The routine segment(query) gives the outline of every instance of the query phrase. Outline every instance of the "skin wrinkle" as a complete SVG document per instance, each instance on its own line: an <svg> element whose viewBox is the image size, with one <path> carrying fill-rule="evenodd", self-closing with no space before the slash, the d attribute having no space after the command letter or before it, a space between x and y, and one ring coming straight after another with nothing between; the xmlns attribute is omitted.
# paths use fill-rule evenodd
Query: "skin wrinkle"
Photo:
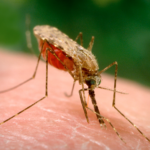
<svg viewBox="0 0 150 150"><path fill-rule="evenodd" d="M75 139L76 135L75 133L77 133L77 128L81 127L78 125L76 127L72 127L73 131L72 132L71 139Z"/></svg>
<svg viewBox="0 0 150 150"><path fill-rule="evenodd" d="M141 148L139 148L140 144L140 140L139 139L137 145L136 150L141 150Z"/></svg>
<svg viewBox="0 0 150 150"><path fill-rule="evenodd" d="M81 126L78 125L77 127L73 128L74 132L75 132L79 135L85 138L87 142L88 141L91 141L92 143L96 143L96 144L105 148L106 150L110 150L111 149L102 143L91 139L93 138L90 136L89 136L82 134L75 129L77 129ZM82 124L82 126L83 126L83 125Z"/></svg>
<svg viewBox="0 0 150 150"><path fill-rule="evenodd" d="M72 131L81 136L90 141L93 143L95 143L100 146L104 146L105 147L106 146L106 149L109 150L111 149L107 148L107 146L100 143L97 141L95 141L91 139L92 137L85 135L84 135L77 131L78 128L82 126L83 127L87 129L87 131L91 128L87 128L87 127L80 124L80 126L78 123L77 127L73 127L72 129L74 130ZM41 109L46 111L56 113L53 111L49 111L49 109L47 109L40 107L40 109L43 108ZM62 118L67 120L69 119L67 119L69 115L69 114L66 116ZM74 136L71 136L71 140L72 139L76 136L78 136L74 134ZM92 131L97 132L97 130L92 129ZM67 136L68 135L64 134L63 135ZM61 134L63 133L59 133Z"/></svg>
<svg viewBox="0 0 150 150"><path fill-rule="evenodd" d="M58 132L60 133L56 132L58 133L52 131L48 131L49 133L53 133L59 135L64 135L66 137L70 138L70 135L63 133Z"/></svg>
<svg viewBox="0 0 150 150"><path fill-rule="evenodd" d="M75 133L85 138L93 143L95 143L99 145L99 146L103 146L103 144L101 144L97 141L94 141L91 139L92 138L86 135L81 134L81 133L76 130L77 128L82 127L86 129L88 132L90 130L91 131L91 129L81 124L80 123L80 126L78 122L74 122L78 124L78 126L72 129L74 129L74 132L77 132ZM74 119L68 119L69 116L72 118L72 116L68 114L64 116L64 115L61 114L61 117L62 118L66 120L73 121L71 120L76 121ZM51 113L55 113L56 112L49 109L46 109L42 107L37 106L39 107L39 108L43 110ZM98 131L94 129L92 129L92 131L96 132L97 134ZM90 122L90 123L95 122L93 123L97 124L97 120L95 121ZM71 137L65 134L61 134L63 133L60 134L67 136L65 137ZM55 132L50 132L53 133L57 133ZM59 116L60 114L56 114ZM54 123L56 120L54 121L53 119ZM63 122L62 120L61 122ZM132 128L131 126L130 128ZM73 138L72 136L71 138ZM106 149L108 149L107 147ZM118 129L119 131L119 128Z"/></svg>
<svg viewBox="0 0 150 150"><path fill-rule="evenodd" d="M26 135L19 134L12 132L10 132L12 135L17 136L23 139L24 140L29 141L27 142L33 143L33 142L38 146L43 147L41 148L46 148L47 149L48 148L47 145L40 143L34 138Z"/></svg>
<svg viewBox="0 0 150 150"><path fill-rule="evenodd" d="M40 107L40 109L45 111L51 113L55 114L56 112L52 110L48 109L38 106L39 109ZM67 116L71 116L69 114L65 115L65 117L61 114L63 113L58 114L57 112L57 115L66 120L70 120L69 121L71 120L72 122L72 119L69 119ZM72 118L72 116L70 117ZM63 122L62 120L61 122ZM56 121L56 120L55 119L55 121Z"/></svg>

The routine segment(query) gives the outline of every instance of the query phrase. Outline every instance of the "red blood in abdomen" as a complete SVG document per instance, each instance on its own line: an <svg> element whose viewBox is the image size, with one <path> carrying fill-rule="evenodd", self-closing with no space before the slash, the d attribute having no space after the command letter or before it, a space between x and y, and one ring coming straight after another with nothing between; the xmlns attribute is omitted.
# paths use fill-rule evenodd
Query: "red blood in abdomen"
<svg viewBox="0 0 150 150"><path fill-rule="evenodd" d="M71 72L73 69L74 63L72 59L67 57L66 55L67 54L63 52L63 51L51 44L49 44L46 42L45 41L44 46L43 44L43 40L40 40L39 43L39 48L41 51L41 47L42 49L42 53L41 53L44 59L46 59L46 48L50 48L50 49L52 48L55 53L58 57ZM48 63L57 68L62 70L67 71L66 69L56 57L49 51L48 52ZM43 48L42 48L42 44L43 46Z"/></svg>

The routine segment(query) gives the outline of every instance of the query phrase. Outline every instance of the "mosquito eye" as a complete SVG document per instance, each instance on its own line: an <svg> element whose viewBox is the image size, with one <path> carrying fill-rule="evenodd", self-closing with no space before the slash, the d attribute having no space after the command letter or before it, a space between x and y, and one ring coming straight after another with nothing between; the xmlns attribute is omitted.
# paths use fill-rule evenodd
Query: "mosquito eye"
<svg viewBox="0 0 150 150"><path fill-rule="evenodd" d="M90 82L91 85L95 85L96 83L96 81L91 79Z"/></svg>
<svg viewBox="0 0 150 150"><path fill-rule="evenodd" d="M87 81L86 79L86 84L89 85L96 85L96 81L92 79L88 79Z"/></svg>

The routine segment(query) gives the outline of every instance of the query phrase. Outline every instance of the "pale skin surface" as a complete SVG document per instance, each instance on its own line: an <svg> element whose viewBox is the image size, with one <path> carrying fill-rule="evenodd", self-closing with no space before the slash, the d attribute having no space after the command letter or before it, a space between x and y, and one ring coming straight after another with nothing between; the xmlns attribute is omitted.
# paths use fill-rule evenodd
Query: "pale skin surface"
<svg viewBox="0 0 150 150"><path fill-rule="evenodd" d="M124 144L119 138L107 122L106 123L107 129L101 129L95 115L88 110L88 114L90 122L89 125L86 121L80 100L78 91L82 87L77 83L75 87L73 96L71 98L67 98L64 94L64 92L70 93L73 82L73 80L68 73L54 68L49 65L48 86L48 97L31 108L27 110L18 116L0 126L0 146L1 150L8 149L12 150L15 149L29 149L44 150L48 149L57 150L67 150L71 149L90 150L98 149L103 150L114 150L119 149L124 150L135 149L150 150L150 143L128 122L112 107L113 92L100 89L95 89L96 98L101 114L109 119L119 133L127 144ZM116 98L116 107L124 113L132 122L136 124L145 135L150 139L150 89L131 81L119 78L117 79L117 90L120 91L130 93L126 95L117 93ZM45 63L41 61L37 73L36 78L20 87L6 93L0 94L0 122L1 122L43 97L45 93ZM0 91L14 86L31 77L32 76L37 62L37 58L27 55L0 51ZM113 88L114 77L103 73L101 86L111 88ZM91 101L88 107L93 108Z"/></svg>

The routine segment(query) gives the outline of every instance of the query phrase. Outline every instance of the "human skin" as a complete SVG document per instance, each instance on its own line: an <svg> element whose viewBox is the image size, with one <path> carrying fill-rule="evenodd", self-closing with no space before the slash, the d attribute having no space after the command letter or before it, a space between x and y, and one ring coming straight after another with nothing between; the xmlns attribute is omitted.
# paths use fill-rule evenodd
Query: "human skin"
<svg viewBox="0 0 150 150"><path fill-rule="evenodd" d="M29 149L44 150L48 149L55 150L78 150L76 149L85 150L118 150L116 149L125 150L135 149L150 150L150 143L122 116L112 107L113 92L100 89L95 89L96 99L102 116L109 119L120 135L126 143L122 142L109 124L105 121L107 128L102 129L100 126L94 113L88 110L89 123L87 123L82 107L78 91L82 86L76 83L73 96L69 98L64 95L64 92L70 93L72 88L73 80L69 73L56 69L49 65L48 78L48 97L45 99L9 121L0 126L0 149L16 150ZM132 81L120 78L117 78L117 90L129 94L116 94L116 107L123 113L150 139L150 89ZM45 70L46 66L44 61L40 61L39 67L35 78L27 83L19 87L8 92L2 93L0 95L0 123L41 98L45 95ZM37 58L23 54L13 53L0 50L0 91L10 88L24 81L32 76L37 62ZM106 74L102 74L102 81L101 86L104 87L113 88L114 77ZM89 102L89 107L93 109L91 102ZM86 100L88 96L86 92Z"/></svg>

